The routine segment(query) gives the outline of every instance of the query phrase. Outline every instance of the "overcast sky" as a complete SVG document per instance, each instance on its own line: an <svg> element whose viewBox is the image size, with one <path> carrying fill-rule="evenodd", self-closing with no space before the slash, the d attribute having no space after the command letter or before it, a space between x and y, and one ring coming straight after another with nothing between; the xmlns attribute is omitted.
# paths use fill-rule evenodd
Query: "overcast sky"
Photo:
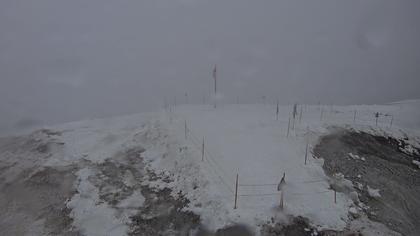
<svg viewBox="0 0 420 236"><path fill-rule="evenodd" d="M52 123L154 110L163 104L164 97L171 101L176 96L180 102L184 100L184 93L188 93L190 101L200 102L212 92L211 70L214 64L218 64L219 90L226 102L234 102L238 97L241 102L254 103L264 95L271 100L279 99L284 104L295 102L337 104L383 103L398 100L420 97L420 0L413 0L219 0L0 0L0 132L37 122Z"/></svg>

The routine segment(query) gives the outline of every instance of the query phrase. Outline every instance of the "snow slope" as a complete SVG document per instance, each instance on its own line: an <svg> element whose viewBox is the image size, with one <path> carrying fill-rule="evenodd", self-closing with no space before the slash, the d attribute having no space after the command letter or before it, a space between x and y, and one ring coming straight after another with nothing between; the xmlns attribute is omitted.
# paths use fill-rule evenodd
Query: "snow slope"
<svg viewBox="0 0 420 236"><path fill-rule="evenodd" d="M348 211L353 203L347 196L337 193L337 202L334 204L334 193L329 188L328 179L322 168L322 160L309 157L305 166L306 143L309 142L309 150L315 144L319 136L327 132L327 126L343 126L373 133L384 133L398 137L403 137L409 134L413 136L412 140L418 140L420 124L419 101L407 104L372 106L302 106L302 118L299 113L287 138L287 128L292 107L286 106L280 107L279 121L275 119L275 106L259 105L224 105L215 109L209 106L187 106L176 108L175 112L167 113L162 120L173 140L177 140L179 146L185 146L188 151L184 159L176 161L176 165L199 166L200 171L193 171L182 168L172 168L172 160L157 160L155 167L169 170L187 178L180 181L194 183L197 173L204 175L203 182L199 183L202 189L198 191L194 191L182 184L173 184L178 188L187 192L193 203L190 209L201 214L205 224L213 228L217 228L233 222L237 222L253 225L258 225L269 220L273 216L281 218L283 213L308 217L313 223L321 228L342 230L348 222ZM284 172L286 175L286 188L284 192L284 211L279 211L280 195L276 188ZM234 209L234 194L236 173L239 177L238 198L238 208ZM202 162L202 139L205 143L205 158ZM377 124L375 116L376 111L380 113ZM188 131L185 140L185 123ZM353 118L356 109L356 119Z"/></svg>
<svg viewBox="0 0 420 236"><path fill-rule="evenodd" d="M348 196L338 192L334 203L334 193L329 187L329 180L322 168L322 158L312 158L311 150L320 135L325 134L330 126L343 126L368 132L385 134L399 137L410 136L416 146L420 140L420 100L386 105L336 106L299 106L296 118L289 120L293 106L280 106L278 121L275 113L276 105L219 105L216 109L209 105L182 106L166 111L105 119L82 121L51 127L50 129L63 132L57 141L65 143L64 148L47 160L43 165L48 166L61 166L82 161L99 164L127 149L140 146L146 149L143 155L151 169L174 180L169 183L158 180L143 183L159 188L171 187L174 193L183 192L191 203L187 209L199 214L204 224L212 230L234 223L244 223L253 227L257 230L258 226L272 219L283 220L285 215L303 216L309 218L318 228L341 230L349 224L349 209L354 205ZM72 210L71 214L74 219L74 226L87 235L98 235L105 233L112 235L125 235L127 230L128 216L133 214L132 210L117 214L113 208L105 203L99 203L97 191L89 181L92 171L87 167L77 172L79 181L75 184L79 193L74 195L67 204ZM283 189L284 197L284 210L279 209L280 195L277 186L285 172L286 185ZM238 174L238 207L234 210L235 182ZM136 192L137 201L130 198L130 203L140 207L143 201L140 193ZM374 113L380 113L377 125ZM308 157L305 165L306 146L308 146ZM204 138L204 161L201 152ZM99 226L103 231L97 231Z"/></svg>

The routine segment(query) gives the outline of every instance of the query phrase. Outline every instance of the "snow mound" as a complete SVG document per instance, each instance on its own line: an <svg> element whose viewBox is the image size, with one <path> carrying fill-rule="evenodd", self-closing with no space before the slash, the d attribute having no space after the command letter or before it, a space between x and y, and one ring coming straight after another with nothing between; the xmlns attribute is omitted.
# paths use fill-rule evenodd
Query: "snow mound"
<svg viewBox="0 0 420 236"><path fill-rule="evenodd" d="M381 197L380 192L380 190L379 189L375 189L368 186L367 185L367 190L370 197L375 198L379 198Z"/></svg>

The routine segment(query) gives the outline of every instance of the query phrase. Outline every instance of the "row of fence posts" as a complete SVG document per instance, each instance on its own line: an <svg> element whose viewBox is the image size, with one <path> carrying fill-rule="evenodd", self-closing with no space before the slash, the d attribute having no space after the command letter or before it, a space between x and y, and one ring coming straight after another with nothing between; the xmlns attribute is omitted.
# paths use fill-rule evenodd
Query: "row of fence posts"
<svg viewBox="0 0 420 236"><path fill-rule="evenodd" d="M284 209L284 192L283 185L285 185L285 173L279 185L278 189L280 196L280 201L279 203L280 209ZM234 209L237 209L238 205L238 199L240 195L238 194L239 186L239 173L237 173L235 182L234 203ZM306 165L308 160L309 148L309 141L306 137L306 144L304 164ZM201 160L204 161L205 159L205 141L204 136L202 140L201 151ZM188 129L187 122L185 119L184 126L184 131L185 139L188 140ZM293 109L293 122L292 127L294 130L294 123L296 119L297 113L296 104ZM289 116L287 135L289 137L291 122L291 116ZM303 108L301 105L299 116L299 122L301 122L303 110ZM334 203L337 203L337 194L335 189L332 189L334 193ZM278 120L279 112L279 105L277 102L276 115L276 120ZM354 115L353 119L356 123L357 110L354 110ZM323 115L323 108L321 108L321 120ZM392 126L393 116L391 116L391 121L390 126ZM377 119L380 113L376 113L375 116ZM221 176L218 177L222 178ZM377 125L377 120L376 123Z"/></svg>
<svg viewBox="0 0 420 236"><path fill-rule="evenodd" d="M288 126L287 137L289 136L290 130L290 125L292 125L292 129L293 131L295 127L295 123L298 113L296 109L297 109L298 104L294 104L293 106L293 110L292 114L293 120L289 117L289 122ZM176 107L177 103L176 97L174 97L173 104L169 104L167 101L166 96L164 99L164 106L165 110L169 110L169 112L173 112L175 107ZM320 109L320 121L324 120L325 114L324 108L319 102L318 107L319 111ZM300 110L298 118L299 122L300 124L302 120L303 110L303 105L300 105ZM279 120L279 100L277 100L276 107L276 120ZM375 121L375 126L378 126L378 121L380 114L381 113L378 112L374 113ZM357 110L354 110L353 119L353 123L356 124L357 116ZM392 128L394 117L393 115L390 115L391 117L389 128ZM185 93L186 103L187 105L188 103L188 93ZM203 104L206 104L205 96L203 96ZM333 105L330 105L330 109L332 113L333 110ZM214 107L216 107L216 103L215 102Z"/></svg>
<svg viewBox="0 0 420 236"><path fill-rule="evenodd" d="M284 209L284 190L283 188L286 183L285 180L285 172L279 184L277 189L280 193L280 200L279 205L282 210ZM239 173L237 173L236 176L234 190L235 188L234 197L234 209L237 209L238 205L239 196L240 196L238 192L239 190ZM201 160L204 161L205 153L205 141L204 137L203 137L201 149ZM308 139L305 140L307 140L306 144L305 157L305 165L307 164L307 160L309 151L309 144ZM188 128L186 120L184 125L185 129L186 140L188 137ZM334 189L334 200L335 204L337 201L336 192Z"/></svg>
<svg viewBox="0 0 420 236"><path fill-rule="evenodd" d="M303 105L300 105L300 110L298 115L297 110L297 108L298 104L294 104L293 107L292 113L291 117L289 114L289 119L288 124L287 133L286 137L288 137L290 133L290 129L294 130L295 128L295 122L298 116L298 119L300 124L302 122L303 110ZM320 115L320 121L322 122L325 117L325 111L323 106L319 105ZM378 126L378 121L381 114L379 112L375 112L374 114L375 120L375 126ZM277 101L276 110L276 120L279 120L279 101ZM356 124L357 116L357 110L353 110L353 123ZM392 128L394 117L393 115L386 115L384 116L389 116L391 117L389 125L389 128ZM331 106L331 112L333 111L332 104Z"/></svg>
<svg viewBox="0 0 420 236"><path fill-rule="evenodd" d="M234 209L237 209L238 204L238 200L239 194L238 195L239 185L239 173L237 173L236 176L234 190ZM203 162L205 159L205 141L204 136L202 140L201 151L201 161ZM188 133L189 128L188 127L186 119L184 122L184 134L185 140L188 140ZM284 200L281 200L281 205L283 204L282 201ZM283 198L283 195L281 195L281 198ZM224 178L220 176L218 176L221 178Z"/></svg>

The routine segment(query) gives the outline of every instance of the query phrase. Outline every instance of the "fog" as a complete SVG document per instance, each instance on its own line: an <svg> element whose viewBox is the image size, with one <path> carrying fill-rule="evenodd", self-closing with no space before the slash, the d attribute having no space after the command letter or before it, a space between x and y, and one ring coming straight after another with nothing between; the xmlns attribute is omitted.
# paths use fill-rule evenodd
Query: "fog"
<svg viewBox="0 0 420 236"><path fill-rule="evenodd" d="M35 125L57 123L90 118L111 116L156 110L163 106L164 99L184 102L186 92L190 103L200 103L212 93L212 69L217 63L219 90L225 102L257 103L265 95L269 101L279 99L282 104L294 103L357 104L385 103L398 100L419 98L420 78L420 26L420 0L353 0L349 1L323 0L120 0L1 0L0 8L0 134Z"/></svg>

